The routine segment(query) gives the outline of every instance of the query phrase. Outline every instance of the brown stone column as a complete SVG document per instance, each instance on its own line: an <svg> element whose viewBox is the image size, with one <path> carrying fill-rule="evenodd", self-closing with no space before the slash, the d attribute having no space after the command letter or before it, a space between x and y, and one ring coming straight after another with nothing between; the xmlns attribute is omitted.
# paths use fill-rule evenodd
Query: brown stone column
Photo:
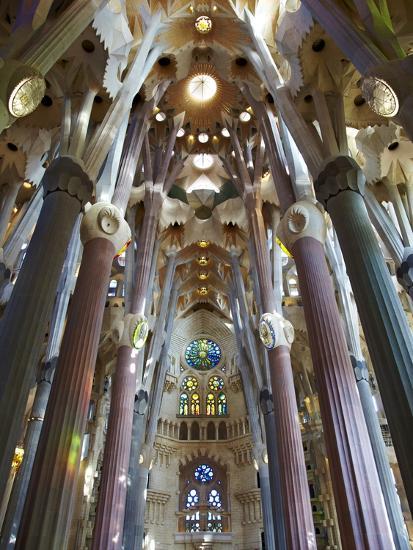
<svg viewBox="0 0 413 550"><path fill-rule="evenodd" d="M152 258L162 198L160 194L155 194L147 208L144 218L141 235L138 245L137 278L132 309L133 313L125 316L123 334L119 345L117 363L111 390L111 400L108 427L105 445L101 483L94 531L93 550L121 549L122 544L127 484L133 419L134 403L137 378L135 354L144 346L146 336L138 343L134 337L138 324L144 330L147 325L144 312L152 262L157 258Z"/></svg>
<svg viewBox="0 0 413 550"><path fill-rule="evenodd" d="M323 213L311 202L302 200L288 209L282 221L281 237L293 253L297 268L314 368L316 376L325 437L343 547L347 549L388 549L393 548L389 525L368 435L347 349L342 323L337 307L332 283L325 259L323 244L325 229Z"/></svg>
<svg viewBox="0 0 413 550"><path fill-rule="evenodd" d="M278 454L282 490L286 543L289 550L315 549L316 545L305 462L300 430L290 354L290 349L294 336L292 325L276 312L275 296L272 285L270 258L266 243L266 236L260 198L251 194L247 198L248 210L250 214L250 226L256 250L257 271L264 312L260 321L260 337L268 352L277 432ZM274 514L279 512L274 510Z"/></svg>
<svg viewBox="0 0 413 550"><path fill-rule="evenodd" d="M89 209L82 220L81 233L84 248L80 270L68 314L68 318L60 353L31 477L21 525L17 539L16 548L37 550L43 548L50 550L62 550L66 548L73 510L84 430L86 425L88 410L110 272L114 255L129 238L129 228L115 207L109 204L97 203Z"/></svg>

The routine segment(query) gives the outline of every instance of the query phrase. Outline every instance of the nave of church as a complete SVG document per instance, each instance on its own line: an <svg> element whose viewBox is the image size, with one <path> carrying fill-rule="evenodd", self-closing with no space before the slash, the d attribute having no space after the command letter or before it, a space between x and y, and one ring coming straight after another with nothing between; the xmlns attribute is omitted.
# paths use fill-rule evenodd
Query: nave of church
<svg viewBox="0 0 413 550"><path fill-rule="evenodd" d="M413 544L413 12L410 0L1 0L0 17L0 550L412 550Z"/></svg>

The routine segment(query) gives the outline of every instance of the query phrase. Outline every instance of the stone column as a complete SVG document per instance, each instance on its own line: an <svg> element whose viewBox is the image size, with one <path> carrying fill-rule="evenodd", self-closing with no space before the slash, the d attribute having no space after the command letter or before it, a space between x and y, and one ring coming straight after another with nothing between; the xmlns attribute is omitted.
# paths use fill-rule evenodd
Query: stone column
<svg viewBox="0 0 413 550"><path fill-rule="evenodd" d="M14 480L12 491L8 504L6 514L1 532L0 547L3 550L8 550L14 548L28 487L44 417L49 396L55 364L46 364L42 371L37 387L36 393L28 423L23 444L24 452L23 461Z"/></svg>
<svg viewBox="0 0 413 550"><path fill-rule="evenodd" d="M125 510L125 518L123 536L123 549L133 548L133 542L135 538L135 523L137 515L138 499L138 494L137 490L139 474L138 476L141 449L144 436L146 415L148 400L148 393L140 389L135 398L134 412L132 434L132 441L130 453L128 477L128 486Z"/></svg>
<svg viewBox="0 0 413 550"><path fill-rule="evenodd" d="M94 531L93 550L108 549L120 549L122 544L126 494L126 484L128 472L133 418L133 407L137 379L135 354L145 345L147 330L147 322L144 315L152 257L157 230L158 218L161 202L156 200L162 197L158 196L147 207L142 228L137 263L137 278L132 306L133 313L125 316L125 328L119 344L116 370L113 379L108 427L105 446L101 483Z"/></svg>
<svg viewBox="0 0 413 550"><path fill-rule="evenodd" d="M387 549L393 547L390 531L373 456L353 375L342 325L335 298L334 291L324 254L325 224L324 217L316 205L309 200L302 200L291 206L284 215L280 230L281 240L287 244L295 259L303 302L309 340L317 383L320 405L342 541L344 547L358 550L366 548Z"/></svg>
<svg viewBox="0 0 413 550"><path fill-rule="evenodd" d="M411 466L411 458L413 454L413 438L405 435L413 432L413 340L410 328L369 219L363 199L365 179L357 163L349 157L339 157L327 164L319 176L316 183L317 196L327 209L333 221L344 257L363 329L378 382L396 453L410 506L413 511L413 470Z"/></svg>
<svg viewBox="0 0 413 550"><path fill-rule="evenodd" d="M294 331L292 325L276 312L275 297L272 286L270 259L267 244L264 222L261 209L262 205L259 197L248 194L246 202L256 253L256 266L264 313L260 320L260 337L268 352L269 365L277 432L277 439L283 500L285 531L287 547L291 549L316 548L315 535L312 517L305 462L301 436L290 355L290 348L294 338Z"/></svg>
<svg viewBox="0 0 413 550"><path fill-rule="evenodd" d="M98 203L88 209L82 221L81 236L84 247L82 261L70 307L57 367L34 465L16 548L33 549L43 548L64 550L68 542L68 533L70 528L79 467L83 436L86 424L108 284L113 257L130 237L129 229L119 212L112 204Z"/></svg>
<svg viewBox="0 0 413 550"><path fill-rule="evenodd" d="M280 466L278 452L277 435L272 396L266 388L260 392L260 404L263 415L268 459L269 480L271 491L271 497L274 527L277 544L276 548L279 550L286 548L285 535L285 530L283 516L279 511L283 509Z"/></svg>
<svg viewBox="0 0 413 550"><path fill-rule="evenodd" d="M361 403L371 443L373 453L381 486L395 546L397 550L409 550L410 548L408 537L394 480L389 463L386 449L376 411L374 408L370 387L367 367L364 361L359 361L352 354L351 359Z"/></svg>
<svg viewBox="0 0 413 550"><path fill-rule="evenodd" d="M0 246L3 244L7 229L12 213L21 184L20 181L16 183L12 183L8 184L6 192L0 213Z"/></svg>
<svg viewBox="0 0 413 550"><path fill-rule="evenodd" d="M45 198L39 218L11 297L1 321L0 340L0 377L2 381L0 388L0 412L2 420L0 427L0 447L2 451L0 462L0 495L4 491L15 446L20 434L21 424L30 388L41 351L41 347L54 302L56 289L75 221L83 205L91 196L93 185L79 163L70 157L60 157L54 161L45 173L44 180Z"/></svg>

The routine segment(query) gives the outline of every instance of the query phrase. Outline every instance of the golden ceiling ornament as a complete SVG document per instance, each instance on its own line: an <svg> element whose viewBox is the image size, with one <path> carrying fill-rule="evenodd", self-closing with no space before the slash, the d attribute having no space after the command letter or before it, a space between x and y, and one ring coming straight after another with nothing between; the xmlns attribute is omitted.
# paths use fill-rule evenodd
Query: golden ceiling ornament
<svg viewBox="0 0 413 550"><path fill-rule="evenodd" d="M229 82L222 79L216 70L214 65L210 63L198 63L192 67L192 69L188 76L170 87L167 92L168 104L174 106L176 112L185 112L185 122L190 121L193 128L205 128L214 127L217 120L221 121L221 112L230 113L231 107L239 103L240 92L237 87ZM210 97L204 101L192 95L193 85L197 77L205 80L212 79L216 87L215 93Z"/></svg>
<svg viewBox="0 0 413 550"><path fill-rule="evenodd" d="M208 293L208 288L205 286L200 286L202 287L198 287L197 292L200 296L206 296Z"/></svg>
<svg viewBox="0 0 413 550"><path fill-rule="evenodd" d="M208 271L204 270L202 270L198 272L198 278L201 280L207 280L209 276L209 275Z"/></svg>
<svg viewBox="0 0 413 550"><path fill-rule="evenodd" d="M209 258L206 256L201 256L197 258L197 262L199 264L197 265L204 266L208 265L209 261Z"/></svg>
<svg viewBox="0 0 413 550"><path fill-rule="evenodd" d="M212 21L209 17L205 15L201 15L196 19L195 24L195 29L201 34L208 34L212 29Z"/></svg>
<svg viewBox="0 0 413 550"><path fill-rule="evenodd" d="M200 248L205 248L209 247L210 243L208 240L199 240L198 239L197 244Z"/></svg>

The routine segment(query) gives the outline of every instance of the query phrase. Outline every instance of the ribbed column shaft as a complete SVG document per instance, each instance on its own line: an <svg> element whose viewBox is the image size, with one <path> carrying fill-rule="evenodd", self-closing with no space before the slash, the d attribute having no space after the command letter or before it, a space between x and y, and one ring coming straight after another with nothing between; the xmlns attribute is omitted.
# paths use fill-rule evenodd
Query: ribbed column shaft
<svg viewBox="0 0 413 550"><path fill-rule="evenodd" d="M269 550L281 550L281 548L275 546L273 522L271 491L270 487L268 465L260 461L259 466L260 491L263 520L264 538L265 536L266 547Z"/></svg>
<svg viewBox="0 0 413 550"><path fill-rule="evenodd" d="M406 434L413 434L413 339L406 317L369 220L362 196L354 191L344 191L327 201L328 210L332 218L340 243L371 358L379 386L406 492L410 507L413 512L413 471L411 464L413 453L413 438Z"/></svg>
<svg viewBox="0 0 413 550"><path fill-rule="evenodd" d="M41 351L41 347L51 313L60 274L75 221L81 207L81 202L76 198L63 191L56 191L47 195L44 201L40 215L12 294L0 323L0 378L2 382L0 389L0 410L2 421L0 425L0 447L2 451L0 459L0 494L3 494L7 481L14 449L18 440L29 390L34 380L34 373Z"/></svg>
<svg viewBox="0 0 413 550"><path fill-rule="evenodd" d="M101 483L97 510L92 549L97 550L119 549L122 545L127 483L133 419L134 399L137 379L135 352L126 346L119 346L117 363L111 391L111 400L107 434L105 445ZM145 214L138 246L137 278L134 296L132 303L132 313L144 313L152 260L158 220L158 212L149 207Z"/></svg>
<svg viewBox="0 0 413 550"><path fill-rule="evenodd" d="M343 549L391 549L392 545L390 531L373 456L354 379L343 330L326 261L322 244L312 237L303 237L295 242L292 249L297 268L314 368L316 376L325 437L338 516Z"/></svg>
<svg viewBox="0 0 413 550"><path fill-rule="evenodd" d="M15 542L22 515L30 478L42 427L47 403L49 397L51 386L51 380L41 379L38 384L30 418L27 427L23 445L24 451L23 461L14 480L12 492L9 500L7 510L2 529L2 536L0 542L0 546L1 550L12 550L15 546Z"/></svg>
<svg viewBox="0 0 413 550"><path fill-rule="evenodd" d="M44 424L39 443L16 547L26 550L44 548L51 550L62 550L66 548L73 509L83 436L86 424L105 302L112 260L115 253L114 245L108 239L97 238L85 243L81 266L70 307L55 377L47 407Z"/></svg>
<svg viewBox="0 0 413 550"><path fill-rule="evenodd" d="M313 525L309 491L299 421L289 349L285 346L280 346L268 352L274 406L275 420L278 436L278 453L283 499L284 522L286 526L285 533L288 549L316 548L314 529Z"/></svg>
<svg viewBox="0 0 413 550"><path fill-rule="evenodd" d="M135 531L135 537L132 548L135 550L141 550L144 537L144 527L146 504L145 492L148 485L149 469L143 465L139 465L138 470L138 480L136 490L140 504L137 510L137 516L135 520L136 524Z"/></svg>
<svg viewBox="0 0 413 550"><path fill-rule="evenodd" d="M381 486L389 520L393 535L393 539L397 550L410 550L407 531L405 526L400 504L391 470L387 456L386 448L377 415L374 406L369 383L366 378L356 376L357 386L370 439L373 453ZM363 365L365 372L367 373L367 368Z"/></svg>

